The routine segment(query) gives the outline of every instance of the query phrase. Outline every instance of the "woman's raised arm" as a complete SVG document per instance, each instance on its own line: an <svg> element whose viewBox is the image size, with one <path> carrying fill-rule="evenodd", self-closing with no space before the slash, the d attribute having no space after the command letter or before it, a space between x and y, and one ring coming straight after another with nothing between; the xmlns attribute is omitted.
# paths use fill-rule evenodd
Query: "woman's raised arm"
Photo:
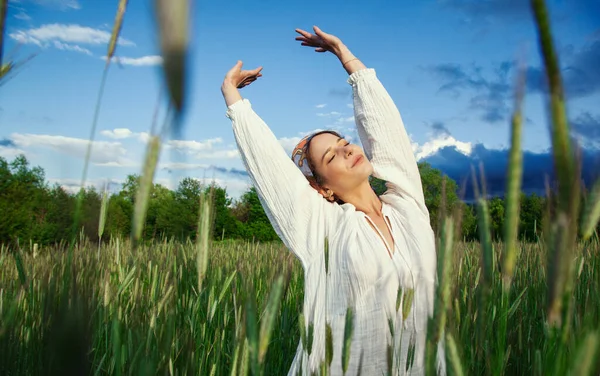
<svg viewBox="0 0 600 376"><path fill-rule="evenodd" d="M354 109L354 115L359 136L366 154L374 168L374 176L387 182L388 192L398 194L414 200L424 214L429 215L425 202L419 170L413 153L411 144L398 109L390 96L376 76L375 70L367 67L335 36L324 32L315 26L313 34L299 29L295 30L301 35L295 39L301 41L303 46L314 47L317 52L331 52L338 58L346 71L349 75L348 82L353 87Z"/></svg>
<svg viewBox="0 0 600 376"><path fill-rule="evenodd" d="M317 250L322 249L328 226L335 221L334 217L341 209L334 204L328 202L310 186L309 182L287 154L272 132L261 118L255 113L247 99L242 99L238 89L247 85L260 77L260 68L250 71L241 71L242 62L238 62L227 75L222 86L222 92L227 105L227 117L231 119L234 134L242 159L267 215L275 230L284 243L299 258L305 267L311 262Z"/></svg>

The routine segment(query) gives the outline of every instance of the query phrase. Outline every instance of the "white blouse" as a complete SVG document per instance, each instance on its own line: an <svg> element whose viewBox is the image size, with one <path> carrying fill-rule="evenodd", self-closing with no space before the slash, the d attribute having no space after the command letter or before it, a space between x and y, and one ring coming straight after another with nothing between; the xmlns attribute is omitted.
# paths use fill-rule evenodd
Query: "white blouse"
<svg viewBox="0 0 600 376"><path fill-rule="evenodd" d="M342 375L342 355L346 311L350 306L354 313L354 327L347 375L380 375L388 373L388 344L393 347L394 374L420 375L424 373L424 360L428 317L433 315L436 268L435 240L424 199L418 167L398 109L377 77L373 68L356 71L347 78L353 89L355 121L364 150L374 169L374 176L386 181L387 191L381 197L383 214L388 219L395 244L392 256L388 253L386 241L369 217L349 203L341 205L328 202L314 190L264 122L253 110L247 98L228 106L227 116L232 122L234 135L244 163L268 217L282 241L300 260L304 269L305 293L303 309L307 332L310 323L315 326L310 356L300 341L288 375L316 373L325 357L325 325L330 324L333 341L332 375ZM403 320L403 301L410 289L414 291L409 315ZM439 342L438 373L445 374L444 348ZM328 261L324 252L326 240L329 244ZM410 369L406 370L412 351L414 356ZM393 329L395 340L392 346Z"/></svg>

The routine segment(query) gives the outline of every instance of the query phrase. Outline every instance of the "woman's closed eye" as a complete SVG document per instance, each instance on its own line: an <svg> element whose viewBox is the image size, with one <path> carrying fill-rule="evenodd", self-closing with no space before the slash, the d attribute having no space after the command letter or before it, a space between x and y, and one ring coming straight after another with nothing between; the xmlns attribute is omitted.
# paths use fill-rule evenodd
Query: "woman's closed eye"
<svg viewBox="0 0 600 376"><path fill-rule="evenodd" d="M330 160L329 159L328 164L332 162L335 157L335 153L334 153ZM349 145L351 143L347 142L344 146L344 147Z"/></svg>

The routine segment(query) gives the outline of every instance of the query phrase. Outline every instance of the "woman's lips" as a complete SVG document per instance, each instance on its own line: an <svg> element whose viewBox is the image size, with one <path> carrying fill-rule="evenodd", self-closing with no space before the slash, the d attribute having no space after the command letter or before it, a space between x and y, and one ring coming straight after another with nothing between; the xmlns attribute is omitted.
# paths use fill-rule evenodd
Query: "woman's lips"
<svg viewBox="0 0 600 376"><path fill-rule="evenodd" d="M355 159L352 165L352 167L354 167L358 164L362 162L363 158L363 156L362 155L358 155Z"/></svg>

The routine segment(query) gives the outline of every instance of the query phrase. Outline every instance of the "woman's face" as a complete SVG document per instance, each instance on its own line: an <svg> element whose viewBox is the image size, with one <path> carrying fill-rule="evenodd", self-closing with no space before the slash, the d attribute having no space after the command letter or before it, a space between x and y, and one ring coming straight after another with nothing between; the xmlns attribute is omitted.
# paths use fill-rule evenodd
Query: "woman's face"
<svg viewBox="0 0 600 376"><path fill-rule="evenodd" d="M327 133L323 133L314 137L311 141L309 151L309 157L315 170L322 178L324 182L324 187L332 190L338 197L346 195L354 189L365 182L373 172L372 166L364 154L363 150L357 145L348 143L348 141L333 134Z"/></svg>

